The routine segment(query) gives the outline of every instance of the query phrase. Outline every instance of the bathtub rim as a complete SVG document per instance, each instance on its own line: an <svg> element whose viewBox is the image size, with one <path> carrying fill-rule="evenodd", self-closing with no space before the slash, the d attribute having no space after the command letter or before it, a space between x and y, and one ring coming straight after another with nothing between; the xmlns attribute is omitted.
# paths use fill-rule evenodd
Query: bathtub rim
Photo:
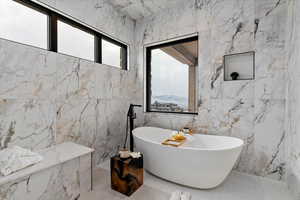
<svg viewBox="0 0 300 200"><path fill-rule="evenodd" d="M174 147L166 145L162 145L161 143L152 141L148 139L142 138L144 137L139 137L135 130L145 128L153 128L162 129L166 130L173 131L172 129L168 129L156 127L148 126L141 126L143 127L138 127L133 130L132 132L133 136L139 139L153 144L162 146L166 148L173 148L185 150L204 151L222 151L231 150L239 148L243 148L246 144L245 144L244 140L243 140L239 138L230 136L214 135L207 134L195 133L195 135L208 136L213 137L217 137L228 138L233 139L239 142L239 143L233 146L228 147L212 148L204 148L188 147L184 146Z"/></svg>

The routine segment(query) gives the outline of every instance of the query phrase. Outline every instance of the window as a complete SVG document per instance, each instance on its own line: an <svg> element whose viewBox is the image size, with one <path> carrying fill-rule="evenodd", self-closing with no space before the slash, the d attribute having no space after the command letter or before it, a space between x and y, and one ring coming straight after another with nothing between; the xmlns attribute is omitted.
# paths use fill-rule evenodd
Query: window
<svg viewBox="0 0 300 200"><path fill-rule="evenodd" d="M78 57L94 61L95 60L94 49L95 39L94 35L90 34L70 25L59 20L58 19L57 26L57 50L58 52Z"/></svg>
<svg viewBox="0 0 300 200"><path fill-rule="evenodd" d="M102 39L102 63L105 64L117 67L121 67L122 65L122 52L121 54L122 49L121 46L119 46L108 41L104 39Z"/></svg>
<svg viewBox="0 0 300 200"><path fill-rule="evenodd" d="M146 48L147 88L147 95L146 99L147 103L147 112L162 112L185 113L196 113L197 108L196 93L196 78L198 63L198 36L186 39Z"/></svg>
<svg viewBox="0 0 300 200"><path fill-rule="evenodd" d="M41 5L30 0L0 0L0 38L3 38L34 46L46 49L55 52L66 54L93 61L98 63L102 63L120 68L126 70L127 68L127 58L128 46L99 32L95 29L79 21L65 16L53 10L46 8Z"/></svg>
<svg viewBox="0 0 300 200"><path fill-rule="evenodd" d="M48 16L45 14L34 9L25 6L12 0L0 0L0 37L3 38L14 41L34 46L42 48L47 49L48 45L47 29L48 23Z"/></svg>

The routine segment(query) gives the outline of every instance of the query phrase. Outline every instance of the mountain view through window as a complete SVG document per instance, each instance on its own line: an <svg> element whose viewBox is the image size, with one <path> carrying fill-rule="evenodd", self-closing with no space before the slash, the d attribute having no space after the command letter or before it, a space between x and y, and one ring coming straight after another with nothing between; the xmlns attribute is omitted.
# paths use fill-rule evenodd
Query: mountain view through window
<svg viewBox="0 0 300 200"><path fill-rule="evenodd" d="M165 45L161 47L148 49L151 54L147 59L151 60L150 64L151 72L151 79L150 83L151 87L147 94L152 96L148 101L151 101L149 111L172 112L196 112L196 86L196 82L197 54L197 40L192 40L192 41L173 43L170 45Z"/></svg>

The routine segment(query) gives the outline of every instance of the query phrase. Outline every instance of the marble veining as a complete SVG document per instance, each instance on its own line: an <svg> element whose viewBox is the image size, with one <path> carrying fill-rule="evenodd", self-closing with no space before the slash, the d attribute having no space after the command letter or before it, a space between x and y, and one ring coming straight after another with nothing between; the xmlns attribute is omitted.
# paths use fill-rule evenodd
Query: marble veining
<svg viewBox="0 0 300 200"><path fill-rule="evenodd" d="M15 145L36 151L50 147L56 144L71 141L82 144L95 149L95 166L116 152L123 140L126 118L126 112L129 104L134 102L140 87L137 83L137 77L133 59L134 55L133 41L134 21L128 17L115 10L113 6L104 0L72 1L44 0L40 0L40 2L71 16L78 20L90 25L111 36L128 44L130 53L129 64L129 72L111 66L103 65L81 59L52 52L0 39L0 150Z"/></svg>
<svg viewBox="0 0 300 200"><path fill-rule="evenodd" d="M0 143L0 148L2 149L14 145L18 145L30 149L39 149L49 147L55 143L55 112L53 104L49 101L45 100L25 99L1 98L0 96Z"/></svg>
<svg viewBox="0 0 300 200"><path fill-rule="evenodd" d="M114 8L128 15L133 19L135 20L139 20L143 18L148 17L157 13L161 11L169 8L179 3L183 3L179 0L174 0L170 1L166 0L155 1L151 0L126 0L122 1L116 0L110 0L106 2L108 2L114 6Z"/></svg>
<svg viewBox="0 0 300 200"><path fill-rule="evenodd" d="M73 143L67 142L41 151L40 154L45 158L42 162L7 176L2 177L0 176L0 200L22 199L26 200L51 199L59 199L63 200L78 199L81 193L85 193L91 190L91 157L92 149Z"/></svg>
<svg viewBox="0 0 300 200"><path fill-rule="evenodd" d="M137 39L137 63L140 69L144 69L143 45L197 32L199 36L198 105L198 116L177 115L150 113L144 113L144 125L155 126L166 128L178 129L187 126L204 133L235 136L245 140L246 145L236 166L237 171L268 177L279 180L286 180L286 159L285 148L287 134L285 130L285 124L286 86L285 88L287 66L285 57L287 9L287 0L259 0L243 1L239 0L221 1L214 0L208 1L203 0L187 1L183 4L173 5L172 9L166 9L142 20L137 21L136 31ZM223 80L223 55L227 54L245 52L254 50L256 53L255 80L228 82Z"/></svg>
<svg viewBox="0 0 300 200"><path fill-rule="evenodd" d="M43 157L42 161L36 164L22 170L20 170L14 173L7 176L0 176L0 185L3 185L10 182L15 181L24 177L29 176L40 171L44 170L69 161L80 157L83 156L83 157L87 155L90 157L90 154L95 150L70 142L66 142L49 148L44 149L39 152L38 153ZM85 163L88 165L91 163Z"/></svg>
<svg viewBox="0 0 300 200"><path fill-rule="evenodd" d="M299 94L299 84L300 78L299 67L300 61L299 57L300 39L299 35L300 31L299 27L300 21L300 15L298 11L300 7L300 2L296 0L290 0L288 3L288 23L287 30L288 28L287 41L288 45L287 46L288 67L287 74L287 95L286 118L287 140L287 144L288 144L286 149L287 153L288 165L287 180L289 187L294 195L296 199L300 199L300 194L299 190L300 186L300 148L299 144L300 139L299 126L299 101L300 103Z"/></svg>
<svg viewBox="0 0 300 200"><path fill-rule="evenodd" d="M18 146L15 146L10 148L6 148L0 151L0 171L1 175L6 176L10 174L23 169L30 166L42 161L43 157L39 154L35 152L33 152L27 149L22 148Z"/></svg>
<svg viewBox="0 0 300 200"><path fill-rule="evenodd" d="M97 165L117 151L123 140L126 113L129 103L143 103L144 85L144 64L143 45L194 33L199 34L198 111L198 116L149 113L138 112L137 124L176 129L188 126L202 133L239 137L246 143L241 156L235 167L239 171L289 182L290 187L297 197L300 183L300 163L299 138L297 122L299 118L298 107L299 63L299 26L300 16L296 11L300 9L298 0L213 0L161 1L143 0L135 1L131 0L119 1L95 0L79 1L41 0L39 1L58 9L130 45L129 70L125 71L109 66L97 64L81 59L55 53L0 39L0 150L16 144L35 151L68 141L79 143L95 149L93 165ZM48 178L49 182L38 187L50 188L41 199L50 199L49 194L53 191L60 191L56 199L77 199L78 193L77 175L72 169L72 164L79 170L78 160L64 166L54 167L52 171L40 175ZM223 81L223 54L256 51L255 80L230 82ZM1 188L0 199L9 199L11 194L22 194L14 191L29 191L36 186L39 177L24 178L16 185L12 184ZM67 190L61 191L61 187L67 186ZM29 193L40 197L40 194Z"/></svg>
<svg viewBox="0 0 300 200"><path fill-rule="evenodd" d="M73 199L79 199L81 192L88 192L90 189L90 185L80 183L87 183L81 178L86 177L87 174L82 174L80 165L82 165L79 158L78 158L40 172L36 173L17 181L8 183L0 186L0 196L1 200L21 199L28 200L34 200L43 199L47 200L56 199L66 200Z"/></svg>

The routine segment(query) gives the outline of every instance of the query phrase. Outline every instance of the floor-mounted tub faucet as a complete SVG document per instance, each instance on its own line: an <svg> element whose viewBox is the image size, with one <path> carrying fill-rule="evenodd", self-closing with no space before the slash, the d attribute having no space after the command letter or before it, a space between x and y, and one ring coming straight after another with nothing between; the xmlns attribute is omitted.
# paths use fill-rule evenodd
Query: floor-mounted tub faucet
<svg viewBox="0 0 300 200"><path fill-rule="evenodd" d="M142 105L132 104L130 104L127 114L126 129L126 135L124 145L123 147L125 150L127 141L128 133L128 120L129 122L129 126L130 142L130 151L132 151L133 153L134 148L134 144L132 132L134 128L134 119L136 119L136 113L134 111L134 107L142 107Z"/></svg>

